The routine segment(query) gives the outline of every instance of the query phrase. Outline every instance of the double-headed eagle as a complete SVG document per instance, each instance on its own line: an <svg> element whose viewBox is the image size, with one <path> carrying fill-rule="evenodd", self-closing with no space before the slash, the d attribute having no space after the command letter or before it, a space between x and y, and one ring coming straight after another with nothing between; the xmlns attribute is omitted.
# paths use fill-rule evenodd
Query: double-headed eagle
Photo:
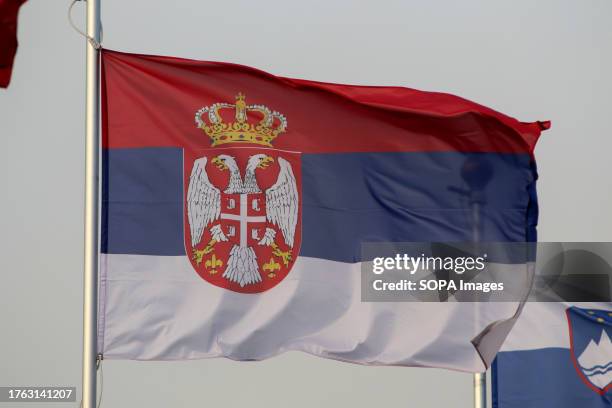
<svg viewBox="0 0 612 408"><path fill-rule="evenodd" d="M190 178L187 197L187 209L191 235L191 243L196 257L208 253L217 242L227 242L228 240L219 223L213 224L221 218L221 191L210 182L206 171L207 157L201 157L194 162ZM296 182L290 163L279 156L278 163L280 170L276 183L265 191L266 209L266 220L277 227L281 231L285 243L289 248L293 248L298 215L298 194ZM228 184L224 191L225 194L257 194L263 192L258 185L255 173L256 169L265 169L275 159L264 154L256 154L248 158L244 179L242 179L238 165L232 156L221 154L210 161L221 170L229 170L230 176ZM247 238L240 236L240 244L234 244L230 251L230 256L223 277L238 284L242 287L262 281L255 251L252 247L246 244ZM281 257L286 267L291 260L290 251L282 251L275 241L277 231L267 226L263 237L258 241L258 245L272 247L274 255ZM203 251L195 251L195 247L200 243L205 229L210 226L211 240Z"/></svg>

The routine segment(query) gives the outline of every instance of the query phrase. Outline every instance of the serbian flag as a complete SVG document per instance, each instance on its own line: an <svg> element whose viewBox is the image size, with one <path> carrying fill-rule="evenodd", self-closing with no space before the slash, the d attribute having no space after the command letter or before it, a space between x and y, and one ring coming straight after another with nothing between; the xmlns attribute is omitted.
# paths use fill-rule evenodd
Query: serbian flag
<svg viewBox="0 0 612 408"><path fill-rule="evenodd" d="M392 303L360 301L362 242L427 242L470 241L473 236L473 210L469 190L479 190L481 241L534 241L537 215L533 150L545 123L524 123L456 96L395 87L353 86L279 77L242 65L133 54L102 50L103 135L103 187L99 349L106 359L171 360L225 357L237 360L261 360L286 351L301 351L328 358L364 364L440 367L478 372L488 367L519 309L518 303Z"/></svg>
<svg viewBox="0 0 612 408"><path fill-rule="evenodd" d="M26 0L0 0L0 87L5 88L9 85L11 77L14 58L16 53L18 44L17 37L17 25L18 13L21 6Z"/></svg>

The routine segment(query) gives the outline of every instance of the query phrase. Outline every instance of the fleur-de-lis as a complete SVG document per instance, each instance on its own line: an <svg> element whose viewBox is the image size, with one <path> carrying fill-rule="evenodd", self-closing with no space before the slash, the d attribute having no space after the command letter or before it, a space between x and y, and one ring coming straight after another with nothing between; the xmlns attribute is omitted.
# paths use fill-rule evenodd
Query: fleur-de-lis
<svg viewBox="0 0 612 408"><path fill-rule="evenodd" d="M267 276L273 279L276 275L275 271L280 270L281 266L275 259L274 257L271 257L269 262L263 264L263 270L269 272Z"/></svg>
<svg viewBox="0 0 612 408"><path fill-rule="evenodd" d="M205 267L207 270L210 269L209 272L210 274L214 274L218 273L217 268L222 266L223 265L223 261L219 259L217 259L215 254L213 253L212 257L206 260L205 263Z"/></svg>

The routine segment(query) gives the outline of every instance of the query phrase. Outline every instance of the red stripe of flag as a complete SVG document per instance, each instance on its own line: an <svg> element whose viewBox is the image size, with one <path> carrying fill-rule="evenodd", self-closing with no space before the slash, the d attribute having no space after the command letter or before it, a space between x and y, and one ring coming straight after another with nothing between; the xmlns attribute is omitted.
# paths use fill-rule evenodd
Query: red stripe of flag
<svg viewBox="0 0 612 408"><path fill-rule="evenodd" d="M17 36L17 19L19 10L21 6L26 0L0 0L0 87L5 88L9 85L11 77L13 64L18 45Z"/></svg>
<svg viewBox="0 0 612 408"><path fill-rule="evenodd" d="M103 146L109 148L158 147L208 148L212 143L194 123L194 115L200 108L220 102L233 103L236 95L245 93L248 104L262 104L283 114L288 120L287 131L274 140L274 148L306 153L359 152L487 152L532 154L541 131L549 127L549 122L522 122L489 108L450 94L427 92L401 87L344 85L280 77L249 67L227 63L188 60L179 58L133 54L103 50L102 58L103 124Z"/></svg>

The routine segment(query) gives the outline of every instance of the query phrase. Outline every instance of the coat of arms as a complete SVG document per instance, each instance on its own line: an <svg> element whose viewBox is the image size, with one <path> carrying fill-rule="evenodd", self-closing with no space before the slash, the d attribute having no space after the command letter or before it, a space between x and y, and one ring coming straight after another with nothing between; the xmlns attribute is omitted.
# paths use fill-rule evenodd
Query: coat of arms
<svg viewBox="0 0 612 408"><path fill-rule="evenodd" d="M185 238L187 253L195 270L208 282L234 291L252 293L264 291L274 286L288 274L298 255L301 236L301 192L300 153L272 149L272 141L287 129L287 120L283 115L262 105L247 105L243 94L238 94L235 104L217 103L200 109L196 114L196 124L212 141L211 148L197 152L185 152ZM231 112L233 121L223 121L227 112Z"/></svg>
<svg viewBox="0 0 612 408"><path fill-rule="evenodd" d="M612 387L612 340L612 312L608 310L590 309L584 309L576 307L571 307L566 310L569 327L571 356L578 375L589 388L601 395L606 394Z"/></svg>

